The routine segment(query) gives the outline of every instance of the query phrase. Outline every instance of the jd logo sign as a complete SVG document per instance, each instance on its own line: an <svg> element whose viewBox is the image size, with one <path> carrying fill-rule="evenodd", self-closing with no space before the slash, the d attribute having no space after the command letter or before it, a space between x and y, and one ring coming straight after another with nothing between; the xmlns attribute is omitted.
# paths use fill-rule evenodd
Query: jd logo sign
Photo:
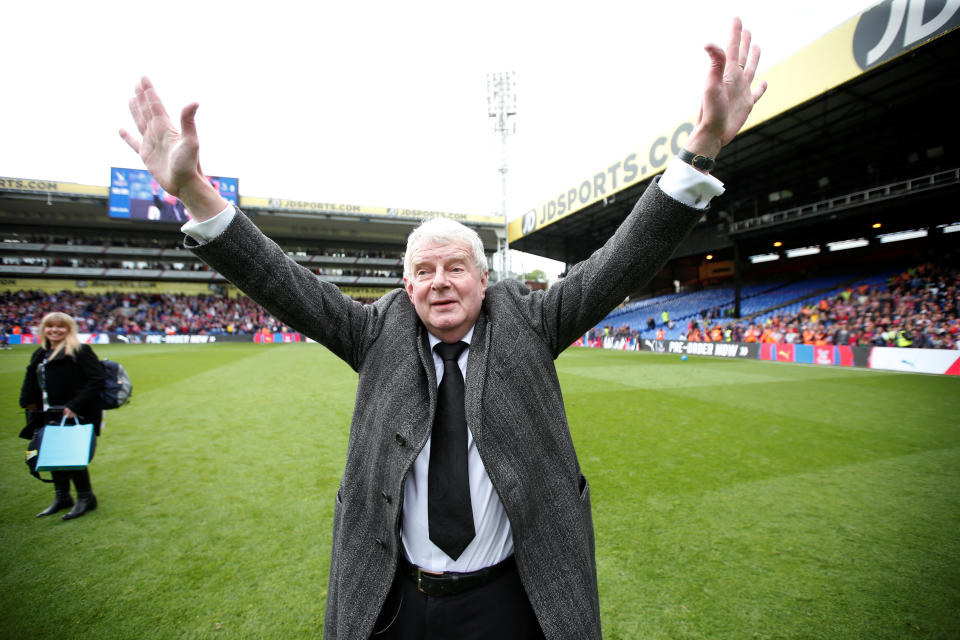
<svg viewBox="0 0 960 640"><path fill-rule="evenodd" d="M536 227L536 210L531 210L526 212L522 220L521 234L526 235L534 231Z"/></svg>
<svg viewBox="0 0 960 640"><path fill-rule="evenodd" d="M930 38L960 26L960 0L885 0L862 15L856 27L853 40L853 51L856 62L864 70L890 59Z"/></svg>

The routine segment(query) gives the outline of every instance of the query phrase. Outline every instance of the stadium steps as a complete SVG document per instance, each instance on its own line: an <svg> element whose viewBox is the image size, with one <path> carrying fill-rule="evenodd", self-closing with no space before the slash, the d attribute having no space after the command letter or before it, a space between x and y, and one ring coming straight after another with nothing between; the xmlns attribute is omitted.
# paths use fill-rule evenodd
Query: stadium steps
<svg viewBox="0 0 960 640"><path fill-rule="evenodd" d="M767 308L758 311L750 315L761 316L779 310L794 304L799 304L814 298L822 297L835 292L844 290L847 287L860 282L864 279L864 276L858 275L830 286L807 292L802 295Z"/></svg>

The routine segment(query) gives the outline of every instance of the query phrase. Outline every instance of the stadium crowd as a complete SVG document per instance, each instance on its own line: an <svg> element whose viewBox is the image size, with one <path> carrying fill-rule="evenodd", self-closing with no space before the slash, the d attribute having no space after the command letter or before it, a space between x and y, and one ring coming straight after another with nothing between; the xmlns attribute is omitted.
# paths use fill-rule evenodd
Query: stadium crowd
<svg viewBox="0 0 960 640"><path fill-rule="evenodd" d="M893 275L885 286L868 286L848 287L836 295L821 298L818 302L805 305L795 314L772 314L761 320L730 320L727 309L710 308L687 322L685 338L690 341L781 343L821 345L880 346L946 349L960 349L960 269L929 262ZM609 325L594 329L587 337L588 344L599 346L603 339L610 337L616 341L637 343L642 339L664 339L663 327L651 322L644 328Z"/></svg>
<svg viewBox="0 0 960 640"><path fill-rule="evenodd" d="M249 334L261 331L286 332L287 328L250 299L243 296L232 298L217 294L199 295L163 293L120 292L103 294L91 294L63 291L56 293L37 291L19 291L0 294L0 323L11 333L36 334L42 317L48 312L62 311L74 317L81 333L158 334Z"/></svg>
<svg viewBox="0 0 960 640"><path fill-rule="evenodd" d="M731 319L727 308L703 310L698 317L686 320L685 338L690 341L786 343L825 345L880 346L957 349L960 345L960 269L927 263L892 276L886 286L851 287L803 307L796 314L774 313L760 319ZM12 333L35 333L43 314L61 309L75 318L82 333L153 334L251 334L263 331L285 332L290 330L245 296L230 297L212 292L201 295L128 291L99 294L65 292L21 291L0 294L0 324ZM593 329L587 337L587 343L598 346L607 338L636 345L643 339L663 339L665 325L673 326L673 319L658 324L652 321L643 327L609 325Z"/></svg>

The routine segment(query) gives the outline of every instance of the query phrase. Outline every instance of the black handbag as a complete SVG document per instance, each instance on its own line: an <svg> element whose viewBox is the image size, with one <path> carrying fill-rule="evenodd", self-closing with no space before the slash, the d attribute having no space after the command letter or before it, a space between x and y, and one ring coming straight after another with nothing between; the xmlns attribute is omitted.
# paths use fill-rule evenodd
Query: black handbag
<svg viewBox="0 0 960 640"><path fill-rule="evenodd" d="M43 437L44 427L40 426L33 429L33 435L27 447L25 454L25 462L31 475L44 482L50 483L54 480L41 477L39 473L36 469L39 452ZM43 412L37 412L27 411L28 428L36 419L42 426L43 420Z"/></svg>

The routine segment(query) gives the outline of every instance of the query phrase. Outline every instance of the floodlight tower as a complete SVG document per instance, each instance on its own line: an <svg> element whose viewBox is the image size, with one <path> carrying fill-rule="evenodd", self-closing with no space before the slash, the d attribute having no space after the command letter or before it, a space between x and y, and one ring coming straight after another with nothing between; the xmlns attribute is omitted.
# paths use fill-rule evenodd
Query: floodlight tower
<svg viewBox="0 0 960 640"><path fill-rule="evenodd" d="M487 75L488 95L488 116L494 119L494 131L501 136L501 164L499 170L501 177L501 214L504 219L505 242L502 266L501 279L510 275L509 234L509 222L507 208L507 175L508 171L507 156L508 138L510 134L516 132L516 125L513 119L516 115L516 96L514 78L514 72L491 73Z"/></svg>

